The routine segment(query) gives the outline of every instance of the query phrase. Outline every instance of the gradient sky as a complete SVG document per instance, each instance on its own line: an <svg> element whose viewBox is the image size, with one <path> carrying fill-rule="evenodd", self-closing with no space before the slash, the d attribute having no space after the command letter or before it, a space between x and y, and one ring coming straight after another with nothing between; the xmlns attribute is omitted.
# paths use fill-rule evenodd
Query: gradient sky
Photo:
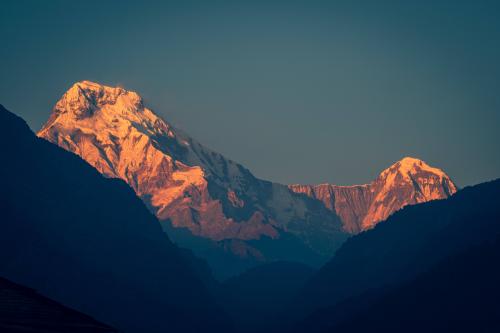
<svg viewBox="0 0 500 333"><path fill-rule="evenodd" d="M91 80L110 85L120 85L140 93L153 110L206 145L243 164L259 177L284 183L321 183L352 184L368 182L387 166L406 155L415 156L444 169L461 187L500 177L500 6L498 1L414 1L322 2L258 2L186 1L155 3L116 1L2 1L0 13L0 38L2 46L0 66L0 103L25 119L35 131L39 129L62 94L76 81Z"/></svg>

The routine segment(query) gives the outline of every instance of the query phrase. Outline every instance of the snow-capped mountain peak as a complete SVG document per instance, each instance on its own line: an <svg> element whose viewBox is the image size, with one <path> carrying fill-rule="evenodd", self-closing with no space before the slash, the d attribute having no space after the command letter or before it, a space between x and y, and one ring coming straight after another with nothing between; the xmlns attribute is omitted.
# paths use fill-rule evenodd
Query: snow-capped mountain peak
<svg viewBox="0 0 500 333"><path fill-rule="evenodd" d="M77 127L84 131L85 129L94 131L104 129L115 136L122 137L129 134L128 129L131 126L144 131L150 134L165 134L173 136L170 130L170 126L157 116L150 110L144 107L142 98L135 91L128 91L120 87L111 87L87 81L82 81L74 84L62 97L56 104L50 119L40 132L41 135L49 128L57 123L66 127Z"/></svg>
<svg viewBox="0 0 500 333"><path fill-rule="evenodd" d="M383 171L379 176L383 178L395 173L402 175L405 179L409 179L416 174L424 172L435 175L441 179L448 177L441 169L429 166L428 164L421 160L417 158L411 157L404 157L404 158L395 163L388 168Z"/></svg>
<svg viewBox="0 0 500 333"><path fill-rule="evenodd" d="M51 116L38 135L80 156L107 177L121 178L127 182L152 210L164 225L170 224L178 228L187 228L192 234L218 241L237 241L258 240L264 237L275 239L286 234L302 240L307 247L316 248L308 237L318 237L331 240L322 242L328 246L328 253L339 244L336 240L344 237L339 219L336 214L324 208L311 210L312 203L289 190L286 186L272 183L258 179L242 166L209 149L168 123L150 109L138 94L120 87L111 87L88 81L82 81L74 84L56 104Z"/></svg>

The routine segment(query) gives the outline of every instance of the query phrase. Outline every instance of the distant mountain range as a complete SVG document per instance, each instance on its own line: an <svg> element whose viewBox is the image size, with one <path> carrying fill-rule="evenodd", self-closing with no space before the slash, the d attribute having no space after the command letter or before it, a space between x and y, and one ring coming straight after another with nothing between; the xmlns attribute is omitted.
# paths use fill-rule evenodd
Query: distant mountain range
<svg viewBox="0 0 500 333"><path fill-rule="evenodd" d="M73 85L56 104L49 119L37 135L65 149L77 154L107 177L120 178L126 181L159 219L163 227L178 244L191 248L200 256L208 260L216 272L233 269L232 273L240 271L234 257L248 260L250 266L260 261L285 260L298 261L317 266L326 261L350 234L368 229L405 205L445 198L456 192L456 187L446 174L416 159L406 158L386 170L371 184L351 187L328 185L306 186L296 185L286 186L256 178L244 167L205 147L180 130L163 120L145 105L143 100L137 93L118 87L110 87L83 80ZM231 253L232 258L221 252Z"/></svg>

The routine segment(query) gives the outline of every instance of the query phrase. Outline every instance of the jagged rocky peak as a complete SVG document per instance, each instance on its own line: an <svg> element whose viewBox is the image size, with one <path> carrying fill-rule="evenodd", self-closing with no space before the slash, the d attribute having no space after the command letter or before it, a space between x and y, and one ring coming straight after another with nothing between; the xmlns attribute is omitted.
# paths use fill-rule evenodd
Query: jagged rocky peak
<svg viewBox="0 0 500 333"><path fill-rule="evenodd" d="M349 186L339 186L330 184L310 185L289 185L294 192L302 193L322 201L327 208L333 210L341 217L346 231L354 233L374 227L378 223L388 218L391 214L407 205L425 202L430 200L443 199L448 197L457 191L456 186L447 174L440 169L431 166L418 158L410 157L405 157L381 172L379 176L369 184Z"/></svg>
<svg viewBox="0 0 500 333"><path fill-rule="evenodd" d="M106 105L112 105L119 103L126 109L132 112L142 110L142 98L135 92L126 90L120 87L111 87L88 81L82 81L76 83L67 91L56 105L55 110L62 113L67 112L77 117L82 118L92 116L95 110Z"/></svg>
<svg viewBox="0 0 500 333"><path fill-rule="evenodd" d="M114 104L120 101L125 104L130 104L129 110L140 110L142 106L142 98L135 92L126 90L120 86L112 87L89 81L81 81L74 84L65 94L61 102L64 102L65 98L69 101L81 99L81 95L99 108L107 104Z"/></svg>
<svg viewBox="0 0 500 333"><path fill-rule="evenodd" d="M382 172L378 178L371 184L373 193L375 194L372 202L362 222L362 228L367 229L388 218L391 214L407 205L419 203L446 198L458 191L456 186L448 175L440 169L431 166L419 159L411 157L405 157Z"/></svg>
<svg viewBox="0 0 500 333"><path fill-rule="evenodd" d="M437 179L440 181L444 181L448 185L456 190L455 186L448 177L441 169L429 166L428 164L421 160L417 158L411 157L405 157L402 159L383 171L378 178L387 178L392 175L395 177L399 175L403 180L415 180L415 177L420 177L424 176L428 177L432 175L433 179Z"/></svg>
<svg viewBox="0 0 500 333"><path fill-rule="evenodd" d="M117 87L111 87L88 81L82 81L74 84L61 98L56 104L49 120L38 133L37 135L79 155L106 176L122 178L128 182L140 196L153 190L153 188L170 186L171 191L162 192L160 202L168 201L173 198L170 194L179 188L169 183L181 184L182 189L193 184L199 184L204 172L198 167L191 168L191 160L195 154L188 154L189 139L179 135L175 129L144 105L142 98L136 92ZM160 206L159 201L154 202Z"/></svg>
<svg viewBox="0 0 500 333"><path fill-rule="evenodd" d="M129 123L140 125L154 132L168 132L170 127L150 110L144 107L143 100L139 94L133 91L126 90L121 87L112 87L89 81L81 81L72 85L71 87L56 104L49 120L42 129L41 133L51 126L57 123L68 127L76 124L88 127L94 127L113 126L114 128L121 129ZM126 131L121 134L126 134Z"/></svg>

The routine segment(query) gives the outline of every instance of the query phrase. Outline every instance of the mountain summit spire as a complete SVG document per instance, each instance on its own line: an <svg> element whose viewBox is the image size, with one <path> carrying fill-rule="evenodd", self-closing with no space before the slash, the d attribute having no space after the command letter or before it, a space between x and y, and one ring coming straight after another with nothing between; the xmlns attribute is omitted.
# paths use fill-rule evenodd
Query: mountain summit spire
<svg viewBox="0 0 500 333"><path fill-rule="evenodd" d="M442 179L448 177L442 170L438 168L432 167L422 160L412 157L407 156L398 161L382 172L381 176L394 172L398 172L406 178L421 171L425 171L433 174L442 178Z"/></svg>

